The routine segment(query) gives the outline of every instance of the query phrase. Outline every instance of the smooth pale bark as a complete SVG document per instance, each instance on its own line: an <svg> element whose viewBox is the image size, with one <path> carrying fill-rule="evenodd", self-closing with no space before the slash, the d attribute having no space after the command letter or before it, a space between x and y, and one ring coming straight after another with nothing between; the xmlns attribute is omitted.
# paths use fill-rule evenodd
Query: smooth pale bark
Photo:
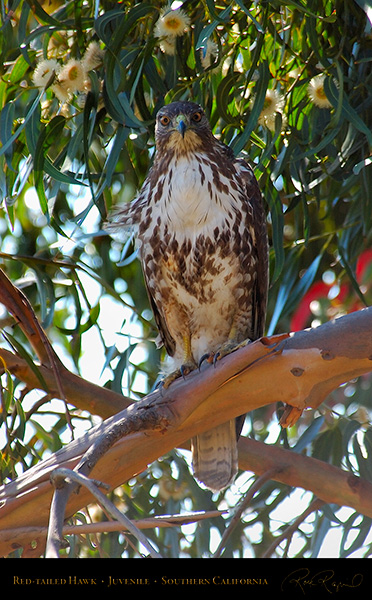
<svg viewBox="0 0 372 600"><path fill-rule="evenodd" d="M216 367L205 365L201 373L193 372L184 380L178 380L166 390L156 391L103 423L25 473L15 481L0 488L0 530L26 526L45 526L48 521L50 504L53 491L49 477L56 466L73 468L96 439L109 430L112 424L125 418L125 435L104 454L90 475L114 488L145 469L149 464L175 447L182 446L192 436L236 416L262 406L281 401L293 407L286 414L286 424L296 421L305 407L317 408L330 392L341 384L372 370L372 308L356 312L314 329L287 335L264 338L239 350L219 361ZM372 518L372 485L328 464L281 449L241 438L239 445L240 467L260 474L271 468L275 468L274 480L310 490L325 501L351 506ZM89 502L92 497L82 488L80 492L70 497L67 517ZM64 395L69 403L79 406L79 390L71 386L71 396ZM10 541L0 544L0 553L4 555L13 549ZM97 395L97 385L91 391Z"/></svg>

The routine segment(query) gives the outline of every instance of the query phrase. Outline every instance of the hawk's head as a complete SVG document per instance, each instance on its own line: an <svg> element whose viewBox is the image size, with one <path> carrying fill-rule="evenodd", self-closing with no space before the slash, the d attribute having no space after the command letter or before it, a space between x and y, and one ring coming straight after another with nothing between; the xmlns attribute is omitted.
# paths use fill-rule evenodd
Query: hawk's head
<svg viewBox="0 0 372 600"><path fill-rule="evenodd" d="M161 108L157 114L155 131L156 135L156 145L167 149L171 148L180 153L187 153L201 148L211 143L213 136L208 120L202 108L197 103L180 101L172 103Z"/></svg>

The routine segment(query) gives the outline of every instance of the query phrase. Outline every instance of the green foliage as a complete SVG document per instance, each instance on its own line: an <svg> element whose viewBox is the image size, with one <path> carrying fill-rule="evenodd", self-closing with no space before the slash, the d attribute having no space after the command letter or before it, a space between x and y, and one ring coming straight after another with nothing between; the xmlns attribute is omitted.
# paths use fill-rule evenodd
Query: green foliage
<svg viewBox="0 0 372 600"><path fill-rule="evenodd" d="M267 326L269 334L310 326L371 302L372 158L372 30L362 2L334 0L289 1L185 2L182 8L190 21L182 35L164 40L158 37L159 2L48 2L20 0L1 6L0 53L0 198L1 267L29 298L59 355L70 368L105 385L140 398L156 381L161 357L153 342L156 334L132 240L111 240L102 230L103 219L114 206L133 198L149 168L154 147L154 117L160 106L178 98L199 102L208 111L214 133L253 163L267 206L271 247L271 286ZM264 408L248 416L245 433L263 442L282 444L371 479L371 379L366 377L334 391L322 413L307 415L287 435L281 434L270 410ZM1 380L1 480L14 477L69 440L69 420L63 405L28 389L6 371ZM141 518L150 515L235 506L251 482L251 474L242 474L231 491L218 499L199 489L190 475L183 455L174 452L114 494L126 506L128 517ZM286 524L294 517L292 488L266 483L230 537L224 556L262 556L282 529L275 522L277 511ZM326 533L336 526L341 530L339 556L371 553L370 520L351 511L337 518L335 506L326 508L305 521L293 546L276 548L277 555L318 556ZM214 539L221 536L229 518L222 516L213 521L178 529L148 530L164 556L209 556ZM109 556L136 555L119 534L108 533L95 546L73 539L69 555ZM34 353L17 327L10 327L7 313L0 314L5 341L32 364ZM66 69L72 59L85 65L83 82L75 89L66 85ZM36 67L45 59L58 61L41 86L36 79ZM72 427L89 427L93 420L90 415L70 408ZM100 48L94 62L87 66L87 51L93 41ZM163 492L167 481L173 491Z"/></svg>

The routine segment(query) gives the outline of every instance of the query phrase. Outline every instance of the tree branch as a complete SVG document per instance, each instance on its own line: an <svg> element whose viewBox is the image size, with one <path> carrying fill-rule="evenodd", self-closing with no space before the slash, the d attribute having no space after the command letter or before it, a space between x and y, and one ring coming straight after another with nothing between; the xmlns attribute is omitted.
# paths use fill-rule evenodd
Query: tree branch
<svg viewBox="0 0 372 600"><path fill-rule="evenodd" d="M40 388L66 402L68 401L75 406L82 409L106 418L128 406L132 402L120 395L95 385L72 373L63 365L50 343L27 298L10 280L0 268L0 301L13 316L30 343L40 361L40 365L34 365L22 358L4 349L0 349L0 374L6 369L28 385L30 389Z"/></svg>
<svg viewBox="0 0 372 600"><path fill-rule="evenodd" d="M59 506L60 492L64 501L64 495L63 493L70 482L78 486L85 486L109 515L115 519L139 541L149 553L152 558L161 558L160 554L156 551L143 533L122 513L113 504L98 487L107 487L106 485L88 478L81 474L69 469L56 469L53 473L51 478L55 488L51 510L50 523L48 531L46 558L58 558L63 538L64 507Z"/></svg>
<svg viewBox="0 0 372 600"><path fill-rule="evenodd" d="M222 516L228 512L227 510L213 510L209 511L201 511L177 515L161 515L132 521L138 529L169 528L184 525ZM63 536L76 535L95 535L100 533L119 532L127 532L128 530L123 524L117 521L98 521L100 522L83 523L76 525L64 525L62 532ZM48 528L40 526L24 527L2 530L0 532L0 543L18 542L22 545L26 539L38 539L42 540L47 538ZM31 558L32 549L28 553ZM38 547L37 552L41 552Z"/></svg>
<svg viewBox="0 0 372 600"><path fill-rule="evenodd" d="M82 410L87 410L90 414L99 416L105 419L117 413L131 405L133 400L113 391L90 382L68 370L63 364L59 363L59 376L63 384L65 398L68 403ZM34 371L25 359L5 349L0 347L0 376L6 370L26 384L29 389L42 389L52 397L59 398L54 372L50 367L37 364ZM39 372L40 377L36 375L35 370Z"/></svg>
<svg viewBox="0 0 372 600"><path fill-rule="evenodd" d="M201 373L193 372L184 380L177 380L166 390L158 390L106 421L22 475L14 482L0 488L0 498L5 502L0 512L0 529L36 525L46 526L52 491L49 479L51 472L58 467L75 468L88 449L101 437L121 430L127 435L115 437L113 444L94 465L92 476L107 483L114 488L146 468L148 464L172 449L183 444L194 435L253 409L279 401L285 402L296 409L296 418L306 406L315 408L339 385L372 369L372 307L345 316L313 330L259 340L222 359L215 367L206 364ZM274 480L310 490L322 500L351 506L362 513L372 517L372 485L328 464L278 448L241 438L239 445L240 467L261 474L270 469L277 469ZM67 517L93 499L86 489L68 499ZM71 391L77 401L80 390ZM8 547L0 547L1 552L12 550ZM156 428L148 427L152 418Z"/></svg>

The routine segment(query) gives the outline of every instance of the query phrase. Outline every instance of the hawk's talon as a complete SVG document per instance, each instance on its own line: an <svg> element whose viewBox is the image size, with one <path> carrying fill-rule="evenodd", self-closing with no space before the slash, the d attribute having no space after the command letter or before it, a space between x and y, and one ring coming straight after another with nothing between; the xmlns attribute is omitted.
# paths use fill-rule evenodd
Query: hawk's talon
<svg viewBox="0 0 372 600"><path fill-rule="evenodd" d="M190 360L181 365L180 367L168 375L163 379L162 386L166 390L173 382L181 377L185 379L187 375L197 368L196 363Z"/></svg>
<svg viewBox="0 0 372 600"><path fill-rule="evenodd" d="M163 387L164 379L159 379L159 380L155 382L153 389L155 390L159 389Z"/></svg>
<svg viewBox="0 0 372 600"><path fill-rule="evenodd" d="M221 359L235 351L251 343L250 338L239 343L236 343L232 341L228 341L222 345L218 351L214 354L213 361L214 366L216 366L217 361Z"/></svg>
<svg viewBox="0 0 372 600"><path fill-rule="evenodd" d="M161 380L157 382L153 389L155 391L159 391L161 397L163 397L164 385L164 379L161 379Z"/></svg>
<svg viewBox="0 0 372 600"><path fill-rule="evenodd" d="M196 367L190 368L192 367L188 364L182 364L179 370L180 372L180 374L185 380L186 376Z"/></svg>
<svg viewBox="0 0 372 600"><path fill-rule="evenodd" d="M212 353L205 353L200 359L198 363L198 366L199 372L204 361L206 361L210 363L213 361L214 354Z"/></svg>

